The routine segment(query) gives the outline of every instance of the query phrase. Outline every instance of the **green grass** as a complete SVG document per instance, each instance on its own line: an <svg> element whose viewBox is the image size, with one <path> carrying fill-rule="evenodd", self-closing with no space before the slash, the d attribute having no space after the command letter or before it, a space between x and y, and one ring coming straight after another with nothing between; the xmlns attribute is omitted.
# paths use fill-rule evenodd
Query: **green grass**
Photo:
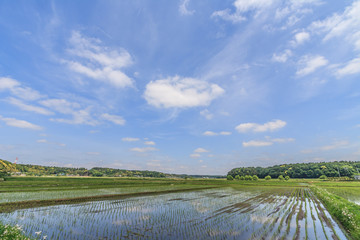
<svg viewBox="0 0 360 240"><path fill-rule="evenodd" d="M323 203L329 213L339 221L351 238L356 239L360 239L360 206L341 197L330 192L325 189L317 187L312 187L312 190Z"/></svg>
<svg viewBox="0 0 360 240"><path fill-rule="evenodd" d="M15 226L5 225L0 222L0 239L5 240L30 240L30 238L29 238L24 235L22 230L21 227L17 226Z"/></svg>

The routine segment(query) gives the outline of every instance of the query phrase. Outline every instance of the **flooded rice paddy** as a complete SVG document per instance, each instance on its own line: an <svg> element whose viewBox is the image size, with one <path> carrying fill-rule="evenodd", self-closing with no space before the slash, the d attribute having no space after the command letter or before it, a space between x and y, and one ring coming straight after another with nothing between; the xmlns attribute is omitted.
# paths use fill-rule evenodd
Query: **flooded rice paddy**
<svg viewBox="0 0 360 240"><path fill-rule="evenodd" d="M360 205L360 188L358 187L347 187L345 188L330 187L326 188L328 191L344 198L359 205Z"/></svg>
<svg viewBox="0 0 360 240"><path fill-rule="evenodd" d="M20 210L9 213L0 214L0 222L20 225L27 235L41 239L46 235L46 239L346 239L345 235L320 202L309 189L303 188L223 188L149 196L137 197L115 200L97 201L75 204L61 205Z"/></svg>

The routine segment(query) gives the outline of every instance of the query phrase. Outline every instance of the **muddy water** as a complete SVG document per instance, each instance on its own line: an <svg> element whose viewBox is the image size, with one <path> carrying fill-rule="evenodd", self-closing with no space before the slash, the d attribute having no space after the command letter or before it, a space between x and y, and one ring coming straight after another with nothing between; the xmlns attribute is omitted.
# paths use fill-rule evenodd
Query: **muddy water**
<svg viewBox="0 0 360 240"><path fill-rule="evenodd" d="M28 209L0 215L0 221L14 225L19 224L29 236L50 239L347 239L339 227L316 197L306 188L224 188L153 196L139 197L127 199L101 201Z"/></svg>

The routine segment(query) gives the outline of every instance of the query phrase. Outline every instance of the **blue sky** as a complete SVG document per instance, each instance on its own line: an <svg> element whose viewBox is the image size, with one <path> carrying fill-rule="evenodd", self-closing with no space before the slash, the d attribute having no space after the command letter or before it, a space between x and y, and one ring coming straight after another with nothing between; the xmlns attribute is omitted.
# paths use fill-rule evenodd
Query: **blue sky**
<svg viewBox="0 0 360 240"><path fill-rule="evenodd" d="M266 166L285 163L345 160L360 160L360 1L282 0L180 1L28 1L0 1L0 158L13 161L18 157L19 163L90 168L95 166L128 169L154 170L171 173L206 174L225 174L234 167L247 166Z"/></svg>

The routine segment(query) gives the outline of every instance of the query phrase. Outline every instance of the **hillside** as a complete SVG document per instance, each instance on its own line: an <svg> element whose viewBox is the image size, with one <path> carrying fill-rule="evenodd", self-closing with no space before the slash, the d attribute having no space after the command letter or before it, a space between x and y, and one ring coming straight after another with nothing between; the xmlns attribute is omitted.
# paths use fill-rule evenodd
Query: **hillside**
<svg viewBox="0 0 360 240"><path fill-rule="evenodd" d="M0 159L0 172L14 172L16 171L16 167L12 163L5 160Z"/></svg>
<svg viewBox="0 0 360 240"><path fill-rule="evenodd" d="M322 175L326 175L328 177L351 177L354 175L360 175L360 162L344 161L336 161L334 162L305 163L286 164L273 166L269 167L245 167L235 168L228 172L228 174L234 177L237 175L241 176L250 175L256 175L261 178L263 178L269 174L272 178L277 178L279 175L288 176L292 178L317 178Z"/></svg>
<svg viewBox="0 0 360 240"><path fill-rule="evenodd" d="M24 174L28 176L87 176L100 177L104 176L111 177L154 177L159 178L172 177L185 178L189 177L196 178L222 178L225 176L199 175L173 174L169 174L156 171L140 170L129 170L121 169L107 168L95 167L90 169L82 168L61 167L49 166L45 166L26 164L13 164L7 161L0 159L0 174L9 173Z"/></svg>

